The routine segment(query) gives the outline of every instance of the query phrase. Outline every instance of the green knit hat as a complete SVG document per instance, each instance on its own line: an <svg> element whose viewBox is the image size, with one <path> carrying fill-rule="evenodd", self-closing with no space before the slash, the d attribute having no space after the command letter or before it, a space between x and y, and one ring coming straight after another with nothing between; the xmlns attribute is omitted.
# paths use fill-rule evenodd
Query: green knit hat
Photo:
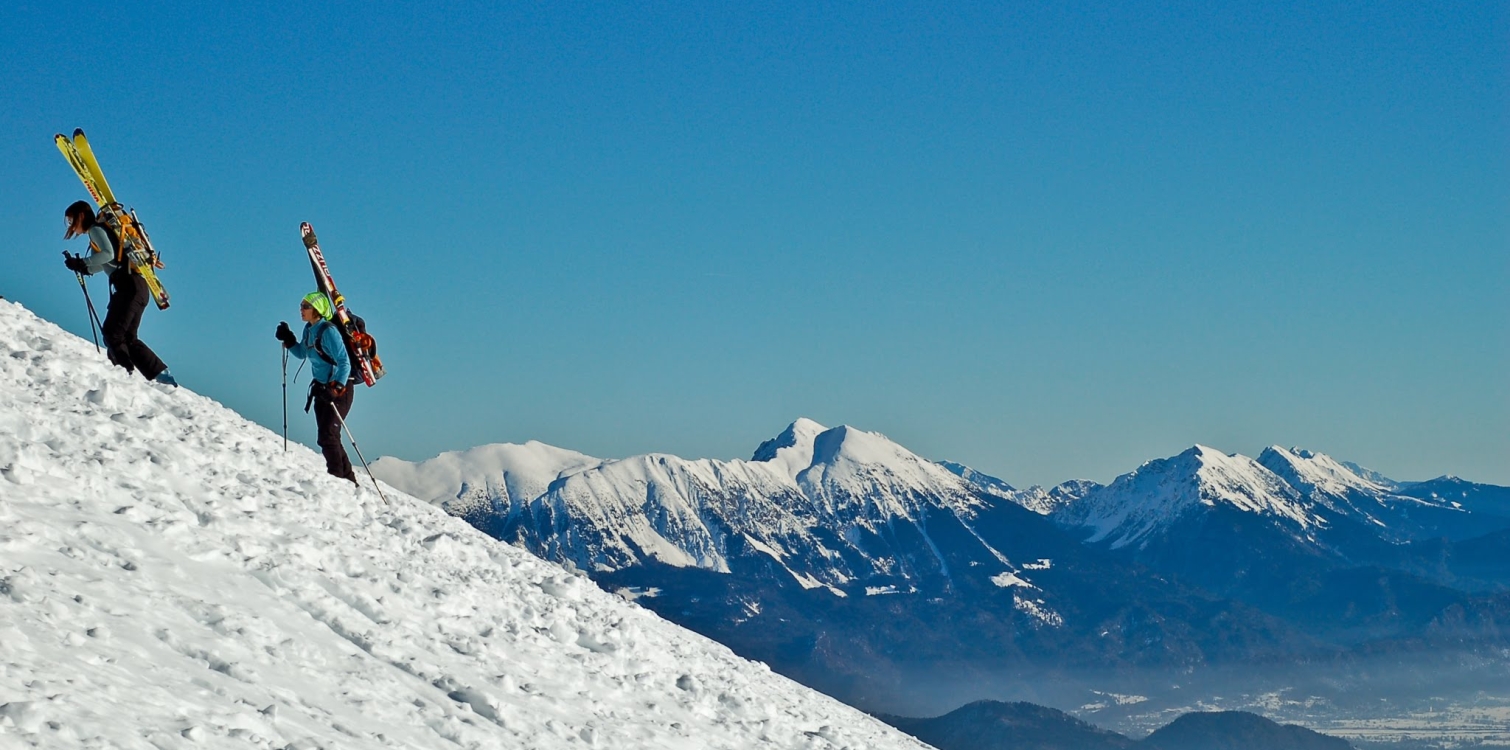
<svg viewBox="0 0 1510 750"><path fill-rule="evenodd" d="M333 307L328 298L324 293L317 291L304 296L303 301L309 304L314 311L323 319L328 320L332 317L334 311Z"/></svg>

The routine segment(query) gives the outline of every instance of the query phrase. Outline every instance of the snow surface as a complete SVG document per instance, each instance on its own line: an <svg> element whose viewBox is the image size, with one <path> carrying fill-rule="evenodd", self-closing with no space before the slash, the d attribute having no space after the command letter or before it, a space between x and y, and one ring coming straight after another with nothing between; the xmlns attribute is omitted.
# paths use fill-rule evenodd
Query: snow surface
<svg viewBox="0 0 1510 750"><path fill-rule="evenodd" d="M1043 598L1030 599L1026 598L1019 593L1014 592L1014 607L1032 617L1042 626L1058 628L1064 624L1062 616L1047 606Z"/></svg>
<svg viewBox="0 0 1510 750"><path fill-rule="evenodd" d="M1010 572L1006 572L993 576L990 580L997 586L1003 588L1015 587L1038 588L1026 580Z"/></svg>
<svg viewBox="0 0 1510 750"><path fill-rule="evenodd" d="M434 506L388 488L389 506L373 492L324 475L320 457L300 444L283 451L281 438L200 395L149 384L105 363L92 346L9 302L0 301L0 637L0 746L59 748L537 748L924 748L922 744L597 588L584 578L485 536Z"/></svg>

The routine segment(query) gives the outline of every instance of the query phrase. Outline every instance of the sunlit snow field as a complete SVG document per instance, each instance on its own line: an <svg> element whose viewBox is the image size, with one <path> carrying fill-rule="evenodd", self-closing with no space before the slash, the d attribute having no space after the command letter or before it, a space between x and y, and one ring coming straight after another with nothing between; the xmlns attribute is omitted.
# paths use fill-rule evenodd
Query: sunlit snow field
<svg viewBox="0 0 1510 750"><path fill-rule="evenodd" d="M484 536L442 510L386 487L389 506L366 484L360 489L325 475L319 455L242 418L190 389L165 389L110 366L92 345L37 318L14 302L0 304L0 747L516 748L919 748L924 746L860 713L782 678L597 587L582 577Z"/></svg>

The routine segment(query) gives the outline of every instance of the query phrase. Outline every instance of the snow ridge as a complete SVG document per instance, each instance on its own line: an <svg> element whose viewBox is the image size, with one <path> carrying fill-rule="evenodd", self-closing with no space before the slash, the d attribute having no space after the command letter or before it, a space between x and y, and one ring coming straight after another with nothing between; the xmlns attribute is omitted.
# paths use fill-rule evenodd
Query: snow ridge
<svg viewBox="0 0 1510 750"><path fill-rule="evenodd" d="M849 707L796 685L522 550L493 540L433 506L389 489L390 506L372 492L324 475L319 456L300 445L283 452L281 439L203 396L148 384L106 364L92 347L10 302L0 301L0 637L0 744L7 747L236 748L749 748L925 747ZM510 493L544 477L593 464L589 458L526 445L513 457L540 470L518 473Z"/></svg>
<svg viewBox="0 0 1510 750"><path fill-rule="evenodd" d="M1194 508L1222 505L1273 518L1302 531L1324 525L1325 521L1305 505L1298 491L1256 460L1236 454L1228 455L1198 444L1177 456L1150 462L1056 511L1056 519L1065 525L1087 527L1092 531L1087 541L1096 542L1107 541L1114 549L1138 542L1167 527Z"/></svg>
<svg viewBox="0 0 1510 750"><path fill-rule="evenodd" d="M1344 495L1351 491L1374 493L1389 493L1392 488L1362 476L1326 455L1301 448L1286 449L1279 446L1270 446L1260 454L1258 461L1284 479L1294 487L1305 492L1318 492L1335 497Z"/></svg>
<svg viewBox="0 0 1510 750"><path fill-rule="evenodd" d="M939 465L987 494L1005 499L1012 499L1018 491L1005 481L993 476L985 474L963 464L949 461L938 461Z"/></svg>

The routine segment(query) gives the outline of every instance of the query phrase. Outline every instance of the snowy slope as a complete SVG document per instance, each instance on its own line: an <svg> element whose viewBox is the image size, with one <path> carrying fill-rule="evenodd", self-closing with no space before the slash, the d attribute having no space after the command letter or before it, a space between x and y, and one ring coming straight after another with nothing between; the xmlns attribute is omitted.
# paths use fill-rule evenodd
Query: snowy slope
<svg viewBox="0 0 1510 750"><path fill-rule="evenodd" d="M1325 521L1311 510L1292 486L1253 459L1235 454L1230 456L1199 444L1174 457L1151 461L1055 511L1055 520L1065 525L1090 528L1089 542L1107 541L1114 549L1135 543L1176 523L1185 513L1200 507L1226 506L1275 519L1299 531L1320 526Z"/></svg>
<svg viewBox="0 0 1510 750"><path fill-rule="evenodd" d="M1342 465L1355 474L1377 485L1393 490L1399 488L1401 483L1385 476L1381 473L1354 462L1344 461Z"/></svg>
<svg viewBox="0 0 1510 750"><path fill-rule="evenodd" d="M1409 527L1413 526L1408 517L1408 508L1402 510L1400 506L1426 506L1425 502L1417 499L1394 495L1391 488L1360 475L1327 455L1300 448L1270 446L1263 451L1257 460L1298 491L1314 510L1333 519L1343 518L1361 522L1375 528L1382 534L1394 532L1401 538L1410 538Z"/></svg>
<svg viewBox="0 0 1510 750"><path fill-rule="evenodd" d="M1257 460L1296 488L1305 492L1318 492L1335 497L1344 496L1351 492L1378 493L1390 492L1391 488L1357 474L1346 466L1327 455L1300 448L1287 449L1276 445L1265 449Z"/></svg>
<svg viewBox="0 0 1510 750"><path fill-rule="evenodd" d="M289 748L919 748L924 746L826 697L813 693L514 547L495 542L431 505L390 490L390 507L373 492L324 476L318 455L297 444L284 454L280 439L201 395L149 385L105 364L92 346L0 300L0 637L0 747Z"/></svg>
<svg viewBox="0 0 1510 750"><path fill-rule="evenodd" d="M1299 491L1316 510L1332 520L1344 519L1365 524L1376 536L1394 543L1445 536L1460 539L1489 532L1503 525L1482 514L1478 516L1462 505L1434 496L1416 497L1405 494L1405 485L1386 480L1377 480L1323 454L1299 448L1286 449L1272 445L1261 453L1258 461Z"/></svg>
<svg viewBox="0 0 1510 750"><path fill-rule="evenodd" d="M966 465L949 461L938 461L939 465L987 494L1005 499L1012 499L1019 491L1003 480L976 470Z"/></svg>

